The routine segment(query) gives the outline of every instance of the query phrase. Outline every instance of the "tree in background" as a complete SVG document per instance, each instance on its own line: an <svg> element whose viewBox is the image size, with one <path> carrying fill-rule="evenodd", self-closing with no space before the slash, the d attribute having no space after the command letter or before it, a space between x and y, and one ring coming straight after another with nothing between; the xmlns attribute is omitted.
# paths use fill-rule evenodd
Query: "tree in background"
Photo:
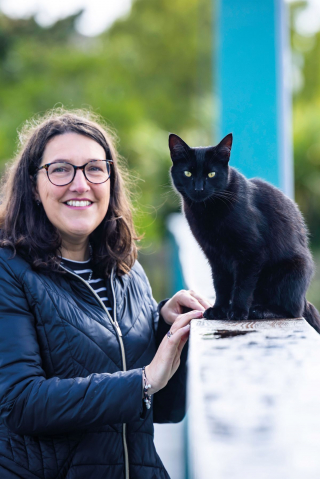
<svg viewBox="0 0 320 479"><path fill-rule="evenodd" d="M16 21L2 16L0 20L0 59L1 63L0 86L0 158L2 162L12 156L16 128L27 118L60 103L68 107L88 106L103 116L118 132L120 140L120 151L128 160L129 166L144 180L138 184L141 191L140 204L157 210L164 202L162 185L168 185L168 169L170 164L166 138L170 131L185 132L196 142L209 143L211 134L211 42L210 1L188 0L178 0L174 2L167 0L138 0L133 5L131 15L124 20L117 22L109 31L93 39L80 36L75 29L76 15L58 22L49 29L41 28L33 19ZM163 223L159 218L155 220L152 228L148 226L150 213L145 213L142 206L142 229L148 229L148 236L156 239L162 233ZM178 206L169 202L164 208L169 211Z"/></svg>
<svg viewBox="0 0 320 479"><path fill-rule="evenodd" d="M293 63L293 78L294 82L293 101L293 128L294 150L295 190L295 198L304 215L310 231L310 240L317 266L316 275L309 291L310 300L320 308L319 290L320 286L320 241L320 108L320 32L309 36L304 36L295 31L295 18L301 9L305 8L306 2L299 1L291 5L291 39Z"/></svg>
<svg viewBox="0 0 320 479"><path fill-rule="evenodd" d="M111 29L94 38L83 37L76 31L75 24L81 12L58 22L49 28L41 28L33 18L26 20L14 20L0 14L0 170L13 155L17 129L25 120L58 104L68 107L88 107L101 114L118 133L120 139L119 150L126 159L136 183L134 194L137 207L136 220L140 232L145 232L141 258L151 280L157 299L165 296L164 281L165 250L164 245L165 219L169 212L180 210L178 199L171 191L168 171L171 165L167 145L168 132L174 132L186 138L191 145L207 145L212 143L215 110L213 97L212 66L212 0L135 0L129 16L116 22ZM320 118L319 114L320 92L320 32L309 38L300 36L292 27L292 42L293 54L301 81L293 96L296 199L304 214L311 231L312 248L316 251L320 246ZM303 6L302 2L291 5L292 19Z"/></svg>
<svg viewBox="0 0 320 479"><path fill-rule="evenodd" d="M58 104L68 107L89 107L103 116L118 133L120 140L119 151L127 160L136 184L134 195L137 207L136 221L141 232L146 232L142 252L156 253L165 233L165 218L169 212L179 210L179 201L171 191L168 171L171 163L168 148L168 132L174 132L186 136L196 144L209 144L211 140L212 124L211 43L211 0L136 0L128 17L115 23L112 28L95 38L82 37L74 28L80 13L58 22L50 28L41 28L33 18L26 20L15 20L0 16L0 169L13 154L17 129L25 120ZM142 256L147 264L149 255ZM155 271L149 271L151 277Z"/></svg>

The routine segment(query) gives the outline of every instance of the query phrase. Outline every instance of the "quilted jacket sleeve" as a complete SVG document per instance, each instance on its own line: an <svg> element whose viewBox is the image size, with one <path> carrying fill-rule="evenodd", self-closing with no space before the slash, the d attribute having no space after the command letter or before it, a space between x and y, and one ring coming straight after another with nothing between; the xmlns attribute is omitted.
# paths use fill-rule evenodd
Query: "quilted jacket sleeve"
<svg viewBox="0 0 320 479"><path fill-rule="evenodd" d="M141 390L142 378L141 368L112 374L92 374L85 378L61 379L55 377L46 379L42 366L33 315L28 307L21 280L15 276L6 262L0 260L0 416L11 431L23 435L58 434L87 429L91 427L139 420L142 410Z"/></svg>

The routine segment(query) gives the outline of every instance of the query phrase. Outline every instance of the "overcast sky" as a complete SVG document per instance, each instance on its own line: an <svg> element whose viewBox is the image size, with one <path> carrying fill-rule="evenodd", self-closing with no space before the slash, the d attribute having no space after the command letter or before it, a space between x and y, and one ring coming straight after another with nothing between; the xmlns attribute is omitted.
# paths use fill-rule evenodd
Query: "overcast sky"
<svg viewBox="0 0 320 479"><path fill-rule="evenodd" d="M81 9L85 10L77 26L78 29L82 34L91 36L99 34L107 28L119 17L126 15L130 12L132 0L37 0L0 0L0 8L7 15L18 18L35 15L38 22L42 25L46 26L52 24L58 19L63 18L76 12Z"/></svg>
<svg viewBox="0 0 320 479"><path fill-rule="evenodd" d="M5 14L15 17L27 17L35 14L38 22L42 25L49 25L53 23L58 19L62 18L74 13L82 8L86 11L80 19L77 28L82 34L92 36L99 34L111 25L118 18L122 16L127 15L130 11L132 0L27 0L0 0L0 7ZM312 34L320 29L320 0L308 0L308 7L297 17L297 28L299 32L305 35ZM252 0L253 2L260 0Z"/></svg>

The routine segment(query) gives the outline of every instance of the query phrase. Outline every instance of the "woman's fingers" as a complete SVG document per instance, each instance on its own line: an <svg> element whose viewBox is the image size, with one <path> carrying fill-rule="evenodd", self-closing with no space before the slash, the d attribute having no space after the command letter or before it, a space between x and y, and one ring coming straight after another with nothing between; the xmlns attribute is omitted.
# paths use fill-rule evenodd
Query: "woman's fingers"
<svg viewBox="0 0 320 479"><path fill-rule="evenodd" d="M190 329L190 325L188 324L191 320L193 316L189 313L185 313L187 314L181 316L188 316L187 318L183 318L183 323L180 324L180 327L171 328L170 330L163 339L155 356L168 364L173 361L178 351L181 340L186 342L188 338Z"/></svg>
<svg viewBox="0 0 320 479"><path fill-rule="evenodd" d="M188 340L189 335L190 331L190 325L187 325L179 330L180 340L176 348L176 353L172 363L172 367L170 376L171 378L178 368L180 364L181 353L182 353L183 348ZM177 332L176 335L177 337Z"/></svg>
<svg viewBox="0 0 320 479"><path fill-rule="evenodd" d="M189 312L179 315L176 320L173 324L170 329L171 332L174 333L185 326L189 324L192 319L202 318L202 311L189 311Z"/></svg>
<svg viewBox="0 0 320 479"><path fill-rule="evenodd" d="M213 305L209 300L205 298L201 295L197 293L192 290L190 290L189 293L192 298L194 298L198 305L199 303L203 308L208 309L208 308L213 306ZM197 306L196 308L192 308L195 309L199 309Z"/></svg>
<svg viewBox="0 0 320 479"><path fill-rule="evenodd" d="M182 290L177 293L161 308L161 313L164 319L168 324L173 324L176 320L179 315L183 313L184 307L193 310L204 311L212 306L211 302L199 294L191 290Z"/></svg>
<svg viewBox="0 0 320 479"><path fill-rule="evenodd" d="M176 328L175 329L170 337L166 335L163 339L151 363L146 368L146 374L149 381L152 386L151 391L151 395L165 386L177 369L179 365L181 352L184 345L188 339L190 328L189 323L194 315L192 311L181 316L180 327Z"/></svg>
<svg viewBox="0 0 320 479"><path fill-rule="evenodd" d="M174 296L174 297L179 305L179 311L181 312L184 310L181 308L189 308L193 310L198 310L203 311L208 308L206 308L199 299L200 299L200 295L198 295L192 290L183 290L179 292Z"/></svg>
<svg viewBox="0 0 320 479"><path fill-rule="evenodd" d="M165 336L160 344L158 349L151 363L146 368L146 374L149 381L152 386L151 391L152 394L165 386L173 374L174 366L178 362L180 361L180 356L179 347L181 339L188 335L189 327L183 327L177 330L171 337Z"/></svg>
<svg viewBox="0 0 320 479"><path fill-rule="evenodd" d="M190 311L187 313L181 314L177 316L177 319L171 327L170 332L172 334L167 334L163 339L152 362L146 367L146 373L152 387L152 394L166 385L168 381L176 371L179 365L181 352L188 339L190 328L190 320L197 318L202 317L202 311Z"/></svg>
<svg viewBox="0 0 320 479"><path fill-rule="evenodd" d="M179 345L181 340L185 335L188 339L190 329L190 325L189 322L194 318L190 317L190 319L185 319L184 317L184 321L187 321L187 324L184 324L180 327L179 328L172 331L172 327L171 330L173 334L169 339L170 340L174 339L173 340L172 342L177 345L177 348ZM185 313L188 314L190 313Z"/></svg>
<svg viewBox="0 0 320 479"><path fill-rule="evenodd" d="M180 358L181 353L183 349L183 348L187 342L190 334L190 324L189 327L183 335L180 340L180 342L178 346L178 352Z"/></svg>

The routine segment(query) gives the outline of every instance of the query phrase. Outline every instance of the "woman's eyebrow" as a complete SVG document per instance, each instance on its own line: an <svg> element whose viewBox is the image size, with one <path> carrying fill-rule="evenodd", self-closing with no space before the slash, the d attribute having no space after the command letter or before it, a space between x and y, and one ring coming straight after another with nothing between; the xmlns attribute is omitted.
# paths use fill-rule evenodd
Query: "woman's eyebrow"
<svg viewBox="0 0 320 479"><path fill-rule="evenodd" d="M69 160L65 159L58 159L51 161L50 164L56 163L59 162L70 162Z"/></svg>
<svg viewBox="0 0 320 479"><path fill-rule="evenodd" d="M72 161L73 160L65 159L56 159L52 161L47 164L52 164L61 162L73 164ZM82 164L85 164L91 161L106 161L106 159L102 159L92 158L90 159L89 159L84 163Z"/></svg>

